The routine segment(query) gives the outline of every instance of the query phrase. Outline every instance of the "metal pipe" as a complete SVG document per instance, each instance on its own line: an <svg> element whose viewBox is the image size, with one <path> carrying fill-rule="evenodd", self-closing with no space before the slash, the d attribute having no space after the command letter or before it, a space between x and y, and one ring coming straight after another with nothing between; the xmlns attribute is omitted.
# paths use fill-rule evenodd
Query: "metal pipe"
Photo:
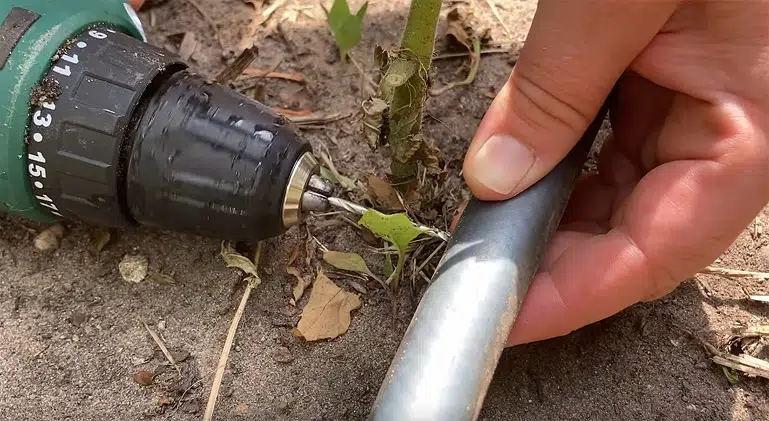
<svg viewBox="0 0 769 421"><path fill-rule="evenodd" d="M559 224L575 183L606 114L606 104L578 144L560 164L537 184L511 200L499 202L471 201L458 224L431 284L421 301L391 365L369 417L369 421L469 421L477 419L490 382L521 304L554 232Z"/></svg>

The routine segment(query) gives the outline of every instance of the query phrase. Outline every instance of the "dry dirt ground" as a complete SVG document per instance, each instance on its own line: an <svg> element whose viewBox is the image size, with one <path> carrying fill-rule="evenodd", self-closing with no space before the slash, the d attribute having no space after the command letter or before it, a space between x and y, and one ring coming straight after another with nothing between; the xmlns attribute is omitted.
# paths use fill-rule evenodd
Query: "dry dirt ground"
<svg viewBox="0 0 769 421"><path fill-rule="evenodd" d="M213 373L230 322L244 288L239 271L225 268L218 254L219 241L147 229L116 233L98 258L91 253L95 228L69 222L59 249L51 253L36 253L29 229L37 231L45 227L3 216L0 220L0 420L201 420ZM623 419L646 420L769 420L767 380L742 378L733 386L686 330L721 344L734 324L768 323L769 306L747 301L742 287L753 293L769 293L763 282L700 276L660 301L636 306L617 316L566 337L506 350L486 401L482 420ZM238 420L364 420L415 305L404 291L398 322L392 326L386 297L376 285L368 284L361 309L355 313L348 333L335 340L308 344L290 334L299 312L289 304L293 279L283 271L291 249L306 242L304 227L266 244L263 270L264 283L255 291L246 309L226 373L216 418ZM248 92L271 106L353 112L364 97L360 74L351 66L341 66L318 1L287 1L254 35L261 54L253 66L303 74L308 79L304 92L293 82L265 80ZM495 92L511 71L514 53L486 56L473 87L455 89L430 101L426 132L446 154L454 183L458 183L462 153ZM215 76L233 55L219 46L211 28L187 0L167 0L141 14L152 42L176 51L180 32L193 31L200 43L190 62L201 72ZM360 121L350 119L304 132L316 147L325 142L341 172L360 177L372 172L382 174L384 159L367 148L358 131ZM372 51L375 44L395 45L407 11L406 0L372 1L365 24L363 43L353 52L366 69L373 69ZM537 4L531 0L497 1L509 36L495 19L485 1L471 1L480 25L489 27L494 40L521 44ZM769 270L769 214L763 213L722 258L719 265L738 269ZM234 50L255 10L241 0L196 0L219 26L223 44ZM128 252L149 257L151 272L169 275L130 285L119 278L118 263ZM335 250L362 250L362 240L345 225L314 232L323 243ZM181 363L181 379L167 366L142 323L157 329ZM444 83L464 74L462 59L438 61L438 81ZM142 386L134 382L134 374L142 369L157 373L154 385ZM374 267L381 268L381 256L366 255ZM705 296L698 285L708 285L711 296ZM343 277L334 277L341 286L349 287Z"/></svg>

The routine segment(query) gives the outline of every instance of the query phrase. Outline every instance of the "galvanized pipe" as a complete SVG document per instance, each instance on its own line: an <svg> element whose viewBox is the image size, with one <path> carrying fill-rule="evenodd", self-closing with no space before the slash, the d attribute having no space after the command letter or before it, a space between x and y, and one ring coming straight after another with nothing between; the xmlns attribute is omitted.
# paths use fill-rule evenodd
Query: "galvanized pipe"
<svg viewBox="0 0 769 421"><path fill-rule="evenodd" d="M521 304L554 232L559 224L575 183L606 114L606 105L574 149L556 168L538 183L514 199L493 203L474 200L469 204L454 233L431 284L421 301L385 378L369 419L373 421L471 421L477 419L490 382Z"/></svg>

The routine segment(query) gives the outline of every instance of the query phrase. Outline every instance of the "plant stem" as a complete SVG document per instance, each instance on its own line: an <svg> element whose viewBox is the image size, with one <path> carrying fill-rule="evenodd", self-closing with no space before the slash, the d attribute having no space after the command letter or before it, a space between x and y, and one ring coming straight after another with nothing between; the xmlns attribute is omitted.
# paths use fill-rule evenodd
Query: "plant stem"
<svg viewBox="0 0 769 421"><path fill-rule="evenodd" d="M402 38L401 47L413 51L419 58L424 68L429 69L431 65L432 57L434 49L437 26L442 0L412 0L406 27Z"/></svg>
<svg viewBox="0 0 769 421"><path fill-rule="evenodd" d="M401 49L407 53L391 62L380 86L384 99L389 105L389 142L393 157L391 168L394 183L403 191L410 189L416 180L419 161L418 152L422 147L424 139L421 135L424 104L428 95L428 72L431 66L437 28L441 5L441 0L412 0L408 18L401 43Z"/></svg>

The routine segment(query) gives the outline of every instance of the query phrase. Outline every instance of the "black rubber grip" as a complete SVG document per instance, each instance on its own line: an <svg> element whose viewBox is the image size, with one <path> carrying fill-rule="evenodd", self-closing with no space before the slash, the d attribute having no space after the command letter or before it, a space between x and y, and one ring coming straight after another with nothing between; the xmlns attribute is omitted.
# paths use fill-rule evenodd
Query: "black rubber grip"
<svg viewBox="0 0 769 421"><path fill-rule="evenodd" d="M284 194L294 165L303 154L310 151L310 145L299 137L285 118L274 113L267 107L225 87L206 81L203 77L183 71L169 78L148 103L135 131L127 179L127 197L133 219L144 225L212 237L244 241L258 241L284 233L282 214Z"/></svg>
<svg viewBox="0 0 769 421"><path fill-rule="evenodd" d="M49 208L54 214L106 227L124 227L133 225L123 199L125 166L121 158L134 113L148 88L163 73L181 70L185 65L170 53L113 30L99 27L86 30L60 49L53 61L53 67L37 88L32 92L30 121L27 135L29 176L30 182L41 206Z"/></svg>

